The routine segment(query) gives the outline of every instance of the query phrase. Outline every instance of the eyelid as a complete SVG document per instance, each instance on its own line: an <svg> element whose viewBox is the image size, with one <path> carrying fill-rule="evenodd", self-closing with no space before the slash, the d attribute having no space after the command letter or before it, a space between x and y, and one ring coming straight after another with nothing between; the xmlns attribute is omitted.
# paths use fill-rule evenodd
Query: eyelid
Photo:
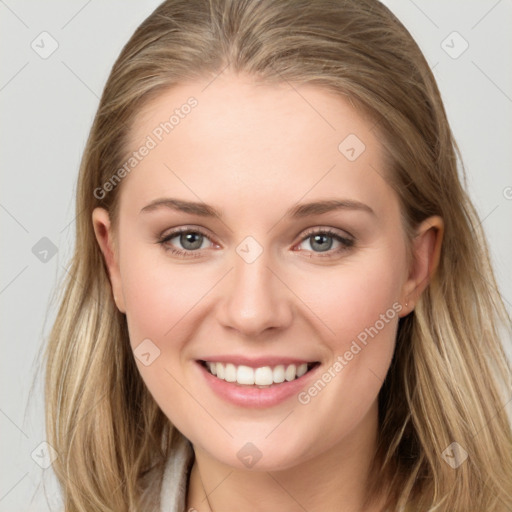
<svg viewBox="0 0 512 512"><path fill-rule="evenodd" d="M330 227L324 226L326 227L317 226L312 228L308 228L302 235L301 242L305 239L314 234L326 234L338 236L343 239L348 240L355 241L355 237L350 233L348 231Z"/></svg>
<svg viewBox="0 0 512 512"><path fill-rule="evenodd" d="M215 244L220 245L215 240L215 238L206 230L198 226L190 225L182 226L169 230L165 230L162 234L158 236L158 241L161 242L172 238L182 233L197 233L202 235L207 238Z"/></svg>

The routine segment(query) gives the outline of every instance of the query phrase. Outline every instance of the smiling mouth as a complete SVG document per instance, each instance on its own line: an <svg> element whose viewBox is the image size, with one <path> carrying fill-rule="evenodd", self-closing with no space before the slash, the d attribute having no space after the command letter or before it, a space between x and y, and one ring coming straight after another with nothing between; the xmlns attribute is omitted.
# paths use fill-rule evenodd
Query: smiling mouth
<svg viewBox="0 0 512 512"><path fill-rule="evenodd" d="M236 385L253 387L266 388L293 381L299 379L320 364L319 362L303 363L298 365L294 364L285 365L265 366L254 368L244 365L237 365L229 363L206 361L201 360L200 363L210 374L221 380L232 383Z"/></svg>

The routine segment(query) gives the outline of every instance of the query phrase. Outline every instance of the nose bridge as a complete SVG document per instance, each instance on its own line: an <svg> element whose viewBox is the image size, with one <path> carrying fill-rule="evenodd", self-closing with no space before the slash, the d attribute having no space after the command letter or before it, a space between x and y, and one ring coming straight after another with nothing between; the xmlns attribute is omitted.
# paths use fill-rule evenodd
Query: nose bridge
<svg viewBox="0 0 512 512"><path fill-rule="evenodd" d="M233 261L233 270L228 278L223 293L219 314L219 320L224 326L233 328L246 335L256 335L270 328L282 328L290 323L292 316L291 305L285 288L270 269L272 264L269 252L257 247L252 241L248 239L247 243L242 242L237 248Z"/></svg>

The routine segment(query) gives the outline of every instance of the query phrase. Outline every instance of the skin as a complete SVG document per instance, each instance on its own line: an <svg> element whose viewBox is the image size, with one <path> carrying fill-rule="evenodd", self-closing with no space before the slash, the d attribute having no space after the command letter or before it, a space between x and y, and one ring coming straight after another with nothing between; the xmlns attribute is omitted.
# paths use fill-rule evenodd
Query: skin
<svg viewBox="0 0 512 512"><path fill-rule="evenodd" d="M440 217L430 217L418 227L409 261L397 194L387 183L381 143L372 122L347 101L316 86L262 85L244 75L223 74L212 82L182 84L160 95L142 110L133 128L130 145L135 150L155 128L192 95L199 103L138 165L121 183L118 225L111 225L108 212L99 208L92 213L95 232L106 261L117 307L126 314L132 348L149 338L161 353L148 367L136 361L143 380L166 416L193 444L195 455L187 499L187 509L255 511L360 511L366 494L368 471L374 452L377 433L377 397L393 355L398 319L411 311L438 263L443 227ZM248 409L230 404L217 396L204 382L194 361L210 354L276 355L297 357L321 363L325 372L366 327L372 326L394 304L402 308L314 399L304 406L294 397L267 409ZM363 202L374 211L343 209L296 219L285 217L285 212L297 204L326 199L345 199ZM164 245L157 243L160 236L182 226L202 229L206 235L197 257L182 257L169 252L169 247L185 250L178 235ZM163 207L140 213L153 200L170 197L209 204L222 212L222 219L204 217ZM333 239L331 251L321 252L308 231L329 228L354 242L350 248ZM349 161L337 148L348 134L355 134L367 147L355 161ZM247 263L235 250L246 236L252 236L264 251L253 263ZM247 442L253 443L263 456L252 468L245 467L236 454Z"/></svg>

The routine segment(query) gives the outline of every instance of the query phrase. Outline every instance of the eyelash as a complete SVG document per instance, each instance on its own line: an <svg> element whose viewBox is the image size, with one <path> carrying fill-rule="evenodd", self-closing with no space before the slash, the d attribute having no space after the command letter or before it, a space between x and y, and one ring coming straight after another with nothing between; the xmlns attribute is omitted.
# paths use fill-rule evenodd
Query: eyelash
<svg viewBox="0 0 512 512"><path fill-rule="evenodd" d="M298 245L302 244L306 240L316 235L325 235L334 239L339 242L343 246L337 249L325 251L325 255L321 252L310 251L318 257L332 257L345 251L354 246L355 239L344 237L331 229L327 228L323 229L318 229L314 228L306 232L303 236ZM190 233L199 234L210 240L210 236L198 228L179 228L164 236L158 239L157 243L163 246L164 250L169 252L176 256L184 258L202 257L201 250L183 250L167 245L170 240L183 233Z"/></svg>

